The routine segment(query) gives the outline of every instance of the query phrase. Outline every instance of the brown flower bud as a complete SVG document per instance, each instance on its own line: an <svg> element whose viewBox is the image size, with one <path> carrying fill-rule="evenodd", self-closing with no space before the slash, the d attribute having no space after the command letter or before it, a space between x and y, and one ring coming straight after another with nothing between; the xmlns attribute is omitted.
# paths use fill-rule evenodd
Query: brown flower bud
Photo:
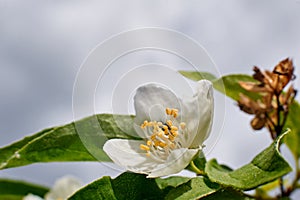
<svg viewBox="0 0 300 200"><path fill-rule="evenodd" d="M266 87L269 86L264 84L259 84L252 82L239 82L240 86L246 90L252 92L258 93L263 92L263 93L268 92L272 92L272 89L270 87Z"/></svg>
<svg viewBox="0 0 300 200"><path fill-rule="evenodd" d="M266 119L264 115L262 114L260 115L255 116L255 117L253 120L252 118L251 125L254 130L260 130L264 127L266 123Z"/></svg>
<svg viewBox="0 0 300 200"><path fill-rule="evenodd" d="M260 98L256 100L252 99L244 94L240 94L240 99L238 100L238 104L241 110L249 114L255 115L251 122L251 125L254 130L259 130L263 128L263 127L267 127L269 130L273 139L277 137L281 132L287 117L289 107L293 101L296 95L296 91L293 86L290 86L286 93L284 89L295 76L294 74L294 68L292 60L287 58L278 63L272 71L265 70L265 71L260 70L257 66L254 67L254 71L253 78L258 82L239 82L239 85L244 89L249 92L259 94Z"/></svg>
<svg viewBox="0 0 300 200"><path fill-rule="evenodd" d="M290 81L294 77L293 73L294 71L294 67L292 62L293 61L287 58L276 65L273 71L273 74L276 74L277 77L276 78L277 81L275 86L276 92L280 93L284 88Z"/></svg>

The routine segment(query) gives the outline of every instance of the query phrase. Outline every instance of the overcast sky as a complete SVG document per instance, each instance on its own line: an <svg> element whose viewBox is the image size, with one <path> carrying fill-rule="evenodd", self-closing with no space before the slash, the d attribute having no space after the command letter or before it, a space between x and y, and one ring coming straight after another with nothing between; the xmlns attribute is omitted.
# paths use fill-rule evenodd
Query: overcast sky
<svg viewBox="0 0 300 200"><path fill-rule="evenodd" d="M4 146L25 136L36 132L44 128L63 124L73 120L72 107L72 89L79 68L92 49L97 45L113 35L132 29L146 27L155 27L166 28L178 31L194 39L205 48L217 66L221 74L238 73L251 73L253 65L270 69L281 60L287 57L293 58L298 73L297 63L300 63L300 1L294 0L277 0L251 1L229 0L222 4L218 0L188 1L151 0L121 1L69 1L65 0L57 2L51 1L13 1L0 0L0 92L1 96L0 105L0 145ZM206 157L210 158L215 157L221 162L228 164L233 167L238 167L248 162L271 142L266 130L258 132L252 131L249 125L250 117L240 112L233 101L226 99L226 113L224 121L216 122L224 124L219 141L216 146ZM55 163L50 165L39 164L1 171L0 176L21 179L49 185L53 183L55 179L65 174L72 174L87 182L104 175L110 175L114 176L119 173L106 166L95 163L71 163L65 164ZM223 98L218 93L216 98ZM296 85L300 86L298 78Z"/></svg>

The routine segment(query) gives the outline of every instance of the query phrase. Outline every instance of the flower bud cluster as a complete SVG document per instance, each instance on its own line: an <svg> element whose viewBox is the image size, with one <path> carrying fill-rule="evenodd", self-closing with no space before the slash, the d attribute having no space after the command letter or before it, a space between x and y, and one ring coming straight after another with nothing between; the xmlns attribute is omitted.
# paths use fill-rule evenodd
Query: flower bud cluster
<svg viewBox="0 0 300 200"><path fill-rule="evenodd" d="M239 85L247 91L258 94L260 98L256 99L251 98L243 94L240 94L240 99L238 100L238 104L241 110L249 114L255 115L251 122L251 125L254 130L259 130L263 128L263 127L267 127L269 130L273 139L277 137L281 133L288 115L289 108L295 97L297 92L291 84L287 90L288 91L284 91L285 87L289 84L291 80L295 79L293 63L291 59L287 58L276 65L272 72L267 70L263 71L255 66L253 70L254 70L253 78L257 81L255 82L240 82Z"/></svg>

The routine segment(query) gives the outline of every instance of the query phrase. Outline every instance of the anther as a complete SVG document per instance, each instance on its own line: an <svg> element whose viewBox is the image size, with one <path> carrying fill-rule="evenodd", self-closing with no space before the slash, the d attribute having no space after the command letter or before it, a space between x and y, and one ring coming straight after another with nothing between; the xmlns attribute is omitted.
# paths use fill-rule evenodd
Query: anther
<svg viewBox="0 0 300 200"><path fill-rule="evenodd" d="M160 142L156 140L154 143L154 146L157 147L159 146Z"/></svg>
<svg viewBox="0 0 300 200"><path fill-rule="evenodd" d="M149 147L143 144L140 144L140 149L142 150L149 151L151 149Z"/></svg>
<svg viewBox="0 0 300 200"><path fill-rule="evenodd" d="M167 125L163 125L163 128L162 128L166 135L168 132L168 126Z"/></svg>
<svg viewBox="0 0 300 200"><path fill-rule="evenodd" d="M166 147L168 145L162 142L159 142L159 145L157 146L162 147Z"/></svg>
<svg viewBox="0 0 300 200"><path fill-rule="evenodd" d="M149 124L147 120L145 120L141 126L142 130L143 129L147 126L149 125L147 124Z"/></svg>
<svg viewBox="0 0 300 200"><path fill-rule="evenodd" d="M171 120L167 120L166 124L170 127L171 127L173 123L172 122Z"/></svg>
<svg viewBox="0 0 300 200"><path fill-rule="evenodd" d="M169 108L166 108L166 113L167 115L171 115L171 111L173 111Z"/></svg>
<svg viewBox="0 0 300 200"><path fill-rule="evenodd" d="M171 114L171 116L172 114L175 119L178 115L178 109L172 109Z"/></svg>
<svg viewBox="0 0 300 200"><path fill-rule="evenodd" d="M179 129L175 126L171 126L171 131L177 131Z"/></svg>
<svg viewBox="0 0 300 200"><path fill-rule="evenodd" d="M164 134L163 130L162 132L161 130L158 134L159 137L162 137Z"/></svg>
<svg viewBox="0 0 300 200"><path fill-rule="evenodd" d="M184 122L181 122L180 125L181 129L185 129L186 125Z"/></svg>
<svg viewBox="0 0 300 200"><path fill-rule="evenodd" d="M173 135L169 135L169 140L173 142L175 138Z"/></svg>
<svg viewBox="0 0 300 200"><path fill-rule="evenodd" d="M153 126L153 122L149 122L148 121L147 126L151 126L149 127Z"/></svg>
<svg viewBox="0 0 300 200"><path fill-rule="evenodd" d="M171 132L174 137L175 137L179 134L178 133L177 131L173 131Z"/></svg>
<svg viewBox="0 0 300 200"><path fill-rule="evenodd" d="M151 140L155 140L157 135L155 134L154 134L150 136Z"/></svg>

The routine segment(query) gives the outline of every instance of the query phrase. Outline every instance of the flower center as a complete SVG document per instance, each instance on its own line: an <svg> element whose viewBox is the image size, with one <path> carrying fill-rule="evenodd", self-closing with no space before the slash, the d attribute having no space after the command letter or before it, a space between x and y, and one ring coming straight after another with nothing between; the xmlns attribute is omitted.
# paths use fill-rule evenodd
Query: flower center
<svg viewBox="0 0 300 200"><path fill-rule="evenodd" d="M178 140L178 131L183 131L184 128L185 130L185 125L187 125L183 122L179 123L175 120L178 116L178 110L173 108L166 108L165 113L166 111L167 117L167 118L165 122L150 121L150 122L146 121L145 120L143 124L141 124L141 128L144 129L152 133L145 144L140 144L140 149L145 151L147 152L147 156L153 155L153 156L161 158L165 158L169 155L170 151L181 146L180 142Z"/></svg>

